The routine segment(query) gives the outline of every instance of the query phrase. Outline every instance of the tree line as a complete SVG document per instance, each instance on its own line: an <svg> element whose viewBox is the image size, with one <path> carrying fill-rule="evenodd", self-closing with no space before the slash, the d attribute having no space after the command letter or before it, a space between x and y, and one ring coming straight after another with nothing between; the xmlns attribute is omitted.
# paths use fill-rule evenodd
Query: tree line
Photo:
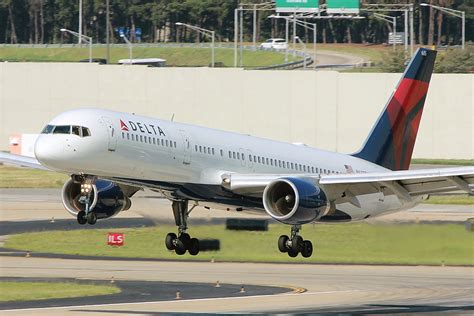
<svg viewBox="0 0 474 316"><path fill-rule="evenodd" d="M234 33L234 11L240 3L251 3L268 2L268 0L145 0L110 0L110 37L113 44L122 42L115 29L121 27L129 28L132 41L139 40L133 36L136 29L141 28L141 42L195 42L207 40L202 36L184 27L176 26L177 21L216 31L217 41L233 41ZM71 43L78 40L60 31L60 27L78 31L79 0L0 0L0 43L26 44ZM420 2L466 11L466 41L474 41L474 0L415 0L409 1L377 0L375 1L362 1L362 5L370 3L414 3L415 43L427 45L452 45L459 44L461 40L461 19L450 16L438 10L419 6ZM332 19L316 20L318 27L318 43L387 43L388 32L393 32L391 25L377 19L371 14L363 13L364 19ZM93 37L94 42L104 43L106 36L106 0L83 0L83 34ZM285 37L285 22L280 19L269 19L274 11L257 11L257 40L262 41L270 37ZM251 11L244 14L244 41L252 41L253 16ZM312 41L313 36L310 30L299 28L298 35L308 41ZM403 32L403 17L401 13L387 13L386 14L397 16L397 32Z"/></svg>

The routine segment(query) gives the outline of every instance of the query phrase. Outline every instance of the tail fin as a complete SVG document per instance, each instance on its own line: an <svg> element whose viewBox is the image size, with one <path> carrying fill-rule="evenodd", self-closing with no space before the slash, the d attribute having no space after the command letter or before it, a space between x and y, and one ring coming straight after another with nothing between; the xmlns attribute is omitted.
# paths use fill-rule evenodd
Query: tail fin
<svg viewBox="0 0 474 316"><path fill-rule="evenodd" d="M395 91L390 98L384 110L377 121L367 139L362 149L357 153L353 154L353 156L372 162L392 170L405 170L409 167L421 117L436 56L436 51L429 50L424 48L419 48L406 69Z"/></svg>

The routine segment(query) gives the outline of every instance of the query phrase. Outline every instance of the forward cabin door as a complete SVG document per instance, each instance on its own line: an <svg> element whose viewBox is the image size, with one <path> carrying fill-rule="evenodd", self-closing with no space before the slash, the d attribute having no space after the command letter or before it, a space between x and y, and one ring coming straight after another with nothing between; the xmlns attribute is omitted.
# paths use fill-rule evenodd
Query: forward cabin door
<svg viewBox="0 0 474 316"><path fill-rule="evenodd" d="M112 151L113 153L116 149L117 145L117 131L115 125L113 124L111 119L107 117L102 117L102 123L106 126L108 134L108 151Z"/></svg>
<svg viewBox="0 0 474 316"><path fill-rule="evenodd" d="M188 165L191 163L191 159L192 149L191 141L189 135L183 130L181 130L179 131L183 141L183 147L184 145L183 154L183 164Z"/></svg>

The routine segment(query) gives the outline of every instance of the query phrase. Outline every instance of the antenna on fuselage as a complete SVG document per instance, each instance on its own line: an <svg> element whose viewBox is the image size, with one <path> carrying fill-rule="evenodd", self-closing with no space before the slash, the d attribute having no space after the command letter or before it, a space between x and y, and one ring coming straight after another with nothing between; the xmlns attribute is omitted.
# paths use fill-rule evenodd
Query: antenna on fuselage
<svg viewBox="0 0 474 316"><path fill-rule="evenodd" d="M174 120L174 118L175 114L173 113L171 118L171 122L175 121Z"/></svg>

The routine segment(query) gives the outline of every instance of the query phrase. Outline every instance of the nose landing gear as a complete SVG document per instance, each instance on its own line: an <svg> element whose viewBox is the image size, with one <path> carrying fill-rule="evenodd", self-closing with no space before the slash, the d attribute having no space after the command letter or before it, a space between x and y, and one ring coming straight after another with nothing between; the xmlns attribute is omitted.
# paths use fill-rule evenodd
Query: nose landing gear
<svg viewBox="0 0 474 316"><path fill-rule="evenodd" d="M176 225L178 226L178 236L174 233L170 233L166 235L165 242L166 248L169 250L173 250L179 255L183 255L187 251L193 256L199 254L199 240L196 238L192 238L187 232L187 219L190 213L194 209L194 205L188 212L188 201L186 200L184 201L173 201L172 206L173 211Z"/></svg>
<svg viewBox="0 0 474 316"><path fill-rule="evenodd" d="M291 236L283 235L279 237L278 241L278 245L279 251L283 253L287 253L291 257L296 257L300 252L304 258L312 257L311 256L313 252L313 247L311 241L307 240L303 240L303 239L299 234L301 227L300 225L293 225L291 231Z"/></svg>
<svg viewBox="0 0 474 316"><path fill-rule="evenodd" d="M93 189L92 185L95 179L93 178L84 178L81 184L80 193L78 200L79 203L84 205L84 210L77 213L77 221L80 225L84 225L87 223L93 226L97 221L97 216L91 209Z"/></svg>

